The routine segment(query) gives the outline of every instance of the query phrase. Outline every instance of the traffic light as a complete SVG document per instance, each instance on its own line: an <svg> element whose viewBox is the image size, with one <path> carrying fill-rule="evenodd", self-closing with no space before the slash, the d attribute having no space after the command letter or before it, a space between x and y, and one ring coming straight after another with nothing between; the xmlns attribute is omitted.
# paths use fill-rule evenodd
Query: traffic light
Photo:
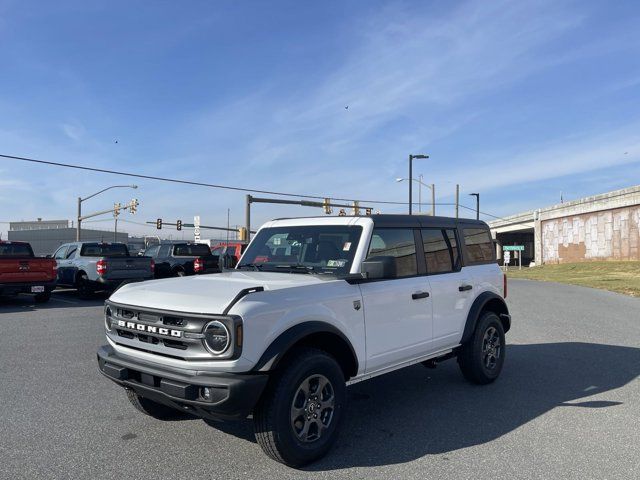
<svg viewBox="0 0 640 480"><path fill-rule="evenodd" d="M331 203L330 198L324 198L323 205L324 213L328 215L332 213L332 209L330 203Z"/></svg>
<svg viewBox="0 0 640 480"><path fill-rule="evenodd" d="M244 227L240 227L238 230L238 240L243 241L247 241L247 229Z"/></svg>
<svg viewBox="0 0 640 480"><path fill-rule="evenodd" d="M162 229L162 219L160 218L158 218L156 222L156 227L158 230Z"/></svg>
<svg viewBox="0 0 640 480"><path fill-rule="evenodd" d="M121 207L121 204L119 203L114 203L113 215L117 217L119 215Z"/></svg>
<svg viewBox="0 0 640 480"><path fill-rule="evenodd" d="M181 220L177 220L176 223L176 227L178 231L182 230L182 222Z"/></svg>
<svg viewBox="0 0 640 480"><path fill-rule="evenodd" d="M339 210L338 216L345 216L347 215L345 210L344 209L340 209L340 212Z"/></svg>
<svg viewBox="0 0 640 480"><path fill-rule="evenodd" d="M372 215L372 208L366 208L365 210L365 214L368 216Z"/></svg>
<svg viewBox="0 0 640 480"><path fill-rule="evenodd" d="M139 203L138 199L135 199L135 198L131 200L129 207L129 212L130 214L134 214L137 212L137 208L139 204Z"/></svg>

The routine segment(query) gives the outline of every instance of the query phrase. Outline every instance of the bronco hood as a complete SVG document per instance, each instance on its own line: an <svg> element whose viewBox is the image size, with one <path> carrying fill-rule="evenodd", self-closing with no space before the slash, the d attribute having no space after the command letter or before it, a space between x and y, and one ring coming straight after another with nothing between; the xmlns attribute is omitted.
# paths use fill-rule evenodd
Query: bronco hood
<svg viewBox="0 0 640 480"><path fill-rule="evenodd" d="M265 291L301 286L325 282L333 277L323 279L317 275L233 270L222 273L200 275L148 281L126 285L119 289L111 295L110 301L122 304L139 307L193 313L221 314L234 299L239 292L246 288L263 287Z"/></svg>

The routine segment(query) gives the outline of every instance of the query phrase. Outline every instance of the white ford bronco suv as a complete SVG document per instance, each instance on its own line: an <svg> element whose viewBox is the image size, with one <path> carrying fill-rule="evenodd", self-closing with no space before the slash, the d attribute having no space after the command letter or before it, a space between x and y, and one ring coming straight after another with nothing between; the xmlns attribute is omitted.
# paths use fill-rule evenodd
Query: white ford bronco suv
<svg viewBox="0 0 640 480"><path fill-rule="evenodd" d="M252 414L257 441L268 456L293 467L301 466L324 455L336 439L346 403L346 385L421 362L430 367L444 359L457 358L463 376L473 383L484 384L494 381L501 372L505 356L505 333L512 323L505 303L506 281L495 259L495 248L487 225L480 221L427 216L377 215L362 217L335 217L280 219L262 225L234 270L223 273L128 284L116 291L105 304L105 323L108 344L97 350L99 369L105 376L124 387L131 403L141 412L161 419L177 414L176 410L209 419L242 419Z"/></svg>

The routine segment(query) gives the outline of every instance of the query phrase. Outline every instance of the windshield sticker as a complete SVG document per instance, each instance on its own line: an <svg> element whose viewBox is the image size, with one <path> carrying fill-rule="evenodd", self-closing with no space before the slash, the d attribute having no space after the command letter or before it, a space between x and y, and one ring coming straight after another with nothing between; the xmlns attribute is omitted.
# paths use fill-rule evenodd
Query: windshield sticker
<svg viewBox="0 0 640 480"><path fill-rule="evenodd" d="M347 260L341 259L337 259L339 260L328 260L326 266L329 267L333 267L338 268L346 266Z"/></svg>
<svg viewBox="0 0 640 480"><path fill-rule="evenodd" d="M351 242L345 242L343 246L343 251L349 251L351 247Z"/></svg>

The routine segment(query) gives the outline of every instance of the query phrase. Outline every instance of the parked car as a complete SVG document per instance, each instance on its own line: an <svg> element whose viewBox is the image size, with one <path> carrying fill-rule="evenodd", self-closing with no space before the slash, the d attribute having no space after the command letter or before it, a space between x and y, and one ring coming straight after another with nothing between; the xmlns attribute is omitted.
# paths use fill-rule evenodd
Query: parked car
<svg viewBox="0 0 640 480"><path fill-rule="evenodd" d="M153 279L154 273L154 262L151 257L130 255L127 246L123 243L85 242L74 242L61 245L53 255L58 264L58 285L69 286L77 289L80 297L87 297L97 290L113 290L125 282Z"/></svg>
<svg viewBox="0 0 640 480"><path fill-rule="evenodd" d="M245 418L252 413L256 440L270 458L297 467L324 456L335 441L345 409L347 385L418 363L432 368L445 359L456 358L465 379L477 384L488 384L498 379L505 357L505 335L512 323L505 300L507 290L506 279L498 265L488 225L481 221L427 216L377 215L364 217L339 217L284 219L268 222L257 232L236 269L211 276L164 280L147 285L126 285L114 293L105 305L105 326L109 344L97 350L100 371L123 388L135 409L157 418L169 418L178 411L213 419Z"/></svg>
<svg viewBox="0 0 640 480"><path fill-rule="evenodd" d="M34 298L37 303L47 302L56 286L56 260L49 258L36 257L29 243L24 242L0 241L0 295L13 295L21 293L34 294Z"/></svg>
<svg viewBox="0 0 640 480"><path fill-rule="evenodd" d="M171 242L153 246L145 250L145 255L152 257L155 262L155 278L163 278L220 272L218 257L212 254L208 245L204 244L189 242Z"/></svg>
<svg viewBox="0 0 640 480"><path fill-rule="evenodd" d="M212 254L220 258L219 263L223 269L235 268L242 255L248 246L248 242L236 241L230 241L228 242L222 242L217 244L212 247Z"/></svg>

